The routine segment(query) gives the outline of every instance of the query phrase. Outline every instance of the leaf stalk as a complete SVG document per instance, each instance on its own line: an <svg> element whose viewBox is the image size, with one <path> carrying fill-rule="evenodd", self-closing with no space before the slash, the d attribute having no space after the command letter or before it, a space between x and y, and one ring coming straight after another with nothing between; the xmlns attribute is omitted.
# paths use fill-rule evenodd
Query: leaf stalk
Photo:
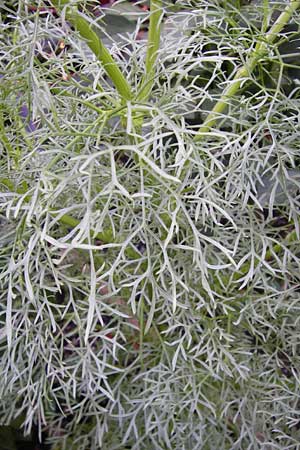
<svg viewBox="0 0 300 450"><path fill-rule="evenodd" d="M239 90L243 82L250 76L259 60L267 55L269 50L269 46L274 42L283 28L289 21L293 14L300 7L300 1L294 1L292 0L286 7L277 19L269 31L261 42L258 42L254 49L242 67L238 69L232 81L226 87L219 101L215 105L200 128L194 139L196 142L202 140L210 131L227 107L230 100Z"/></svg>
<svg viewBox="0 0 300 450"><path fill-rule="evenodd" d="M66 8L65 13L66 17L85 41L102 65L107 74L115 86L120 96L124 102L131 100L133 96L129 84L119 68L116 62L99 37L96 32L92 30L91 25L74 7L69 6L69 0L52 0L52 4L57 8L61 10L62 6Z"/></svg>
<svg viewBox="0 0 300 450"><path fill-rule="evenodd" d="M152 0L150 6L150 19L148 35L148 39L146 59L146 72L141 81L141 89L137 97L137 101L147 101L151 92L154 83L155 75L155 67L157 58L157 54L159 47L160 43L161 29L161 25L164 12L162 5L162 0Z"/></svg>

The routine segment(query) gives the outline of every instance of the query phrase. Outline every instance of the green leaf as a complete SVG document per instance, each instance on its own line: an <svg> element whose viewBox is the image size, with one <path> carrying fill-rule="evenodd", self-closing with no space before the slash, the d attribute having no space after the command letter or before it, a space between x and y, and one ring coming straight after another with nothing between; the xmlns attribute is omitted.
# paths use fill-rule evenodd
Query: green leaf
<svg viewBox="0 0 300 450"><path fill-rule="evenodd" d="M112 13L116 14L121 15L127 19L136 21L138 19L143 17L148 14L145 12L140 8L136 5L129 2L123 2L121 3L116 3L112 5L112 7L107 9L107 13Z"/></svg>

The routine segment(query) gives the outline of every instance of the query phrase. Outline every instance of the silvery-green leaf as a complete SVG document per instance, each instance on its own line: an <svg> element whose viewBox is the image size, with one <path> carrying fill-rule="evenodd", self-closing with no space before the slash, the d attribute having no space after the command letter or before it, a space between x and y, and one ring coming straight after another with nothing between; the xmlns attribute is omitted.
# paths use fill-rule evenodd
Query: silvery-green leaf
<svg viewBox="0 0 300 450"><path fill-rule="evenodd" d="M147 13L140 8L138 6L128 2L117 2L109 8L104 8L103 10L104 16L101 20L100 26L104 29L102 33L99 29L98 33L102 36L111 37L120 34L124 35L124 33L133 32L135 29L137 20L144 17Z"/></svg>
<svg viewBox="0 0 300 450"><path fill-rule="evenodd" d="M294 197L300 189L300 170L291 169L286 171L289 178L281 179L278 174L274 176L273 173L269 172L261 177L261 182L257 184L257 196L260 203L263 207L267 207L269 204L272 196L274 198L273 203L275 205L281 205L285 204L288 200L288 195Z"/></svg>
<svg viewBox="0 0 300 450"><path fill-rule="evenodd" d="M190 30L195 28L199 22L196 16L192 16L185 11L181 11L167 17L164 23L163 23L161 32L162 38L174 39L175 38L180 39L190 31Z"/></svg>
<svg viewBox="0 0 300 450"><path fill-rule="evenodd" d="M115 2L111 7L107 9L106 13L109 14L116 14L127 18L125 19L136 21L137 19L145 17L148 13L136 5L132 3L126 2Z"/></svg>

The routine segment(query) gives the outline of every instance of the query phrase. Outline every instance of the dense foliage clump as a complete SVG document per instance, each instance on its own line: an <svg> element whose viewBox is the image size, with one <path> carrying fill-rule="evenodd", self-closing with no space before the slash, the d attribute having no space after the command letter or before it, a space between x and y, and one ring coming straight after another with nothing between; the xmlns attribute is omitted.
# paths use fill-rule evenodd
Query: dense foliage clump
<svg viewBox="0 0 300 450"><path fill-rule="evenodd" d="M116 2L109 8L99 6L99 2L58 0L50 2L6 2L1 6L0 101L0 296L0 411L1 423L8 426L16 420L27 434L34 428L51 442L52 449L185 449L222 450L233 449L300 449L299 326L300 294L299 250L300 126L300 18L298 10L300 2L166 2Z"/></svg>

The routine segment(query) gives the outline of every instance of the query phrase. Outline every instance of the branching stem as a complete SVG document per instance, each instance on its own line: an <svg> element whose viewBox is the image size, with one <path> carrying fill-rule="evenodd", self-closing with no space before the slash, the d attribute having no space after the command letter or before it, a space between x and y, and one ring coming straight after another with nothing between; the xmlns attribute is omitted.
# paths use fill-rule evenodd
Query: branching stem
<svg viewBox="0 0 300 450"><path fill-rule="evenodd" d="M68 7L69 0L52 0L53 5L58 9L66 6L66 17L75 28L101 63L102 63L104 69L114 84L123 101L129 101L132 97L131 89L126 79L120 70L116 62L113 58L96 33L92 30L91 25L74 7Z"/></svg>
<svg viewBox="0 0 300 450"><path fill-rule="evenodd" d="M263 42L258 42L254 49L244 64L236 73L233 79L225 89L220 99L209 114L195 137L195 141L201 141L210 131L227 106L230 100L239 90L243 82L250 76L259 60L267 55L269 50L269 46L273 43L283 28L289 21L294 12L300 7L300 1L295 1L291 0L290 4L286 6L285 10L280 15L264 38Z"/></svg>
<svg viewBox="0 0 300 450"><path fill-rule="evenodd" d="M141 89L136 100L141 101L146 101L149 97L153 86L155 74L155 66L157 58L157 53L159 48L160 42L161 26L163 15L162 0L151 0L150 13L150 22L149 26L148 39L146 61L146 72L141 82Z"/></svg>

